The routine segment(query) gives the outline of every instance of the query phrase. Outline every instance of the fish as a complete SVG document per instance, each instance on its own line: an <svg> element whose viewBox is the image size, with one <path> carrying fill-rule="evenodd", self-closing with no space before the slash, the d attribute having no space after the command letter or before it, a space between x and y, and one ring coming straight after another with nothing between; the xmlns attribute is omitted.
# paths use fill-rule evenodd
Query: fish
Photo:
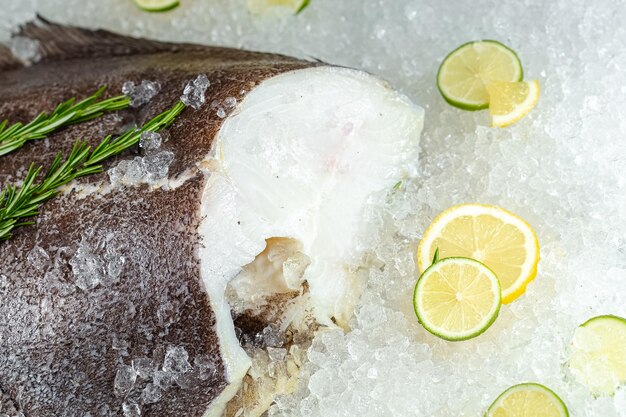
<svg viewBox="0 0 626 417"><path fill-rule="evenodd" d="M305 341L324 328L348 328L363 287L363 256L373 244L367 211L382 204L395 183L414 173L425 111L384 81L363 71L270 53L133 38L113 33L54 24L41 17L22 26L16 35L39 42L38 62L24 63L0 47L0 116L14 122L24 122L72 97L86 97L105 84L107 96L117 94L129 80L139 86L143 79L158 83L160 92L144 104L64 128L0 159L0 187L20 182L31 162L46 167L59 151L66 156L79 138L94 147L103 137L139 125L178 102L186 83L204 74L209 83L202 106L188 107L162 135L162 145L155 150L136 147L106 161L102 173L75 180L42 207L33 225L18 229L10 240L0 243L0 412L20 412L28 416L183 416L260 415L297 380L299 362L286 367L286 386L256 384L269 357L292 357L297 348L305 361ZM159 180L147 181L129 172L155 162Z"/></svg>

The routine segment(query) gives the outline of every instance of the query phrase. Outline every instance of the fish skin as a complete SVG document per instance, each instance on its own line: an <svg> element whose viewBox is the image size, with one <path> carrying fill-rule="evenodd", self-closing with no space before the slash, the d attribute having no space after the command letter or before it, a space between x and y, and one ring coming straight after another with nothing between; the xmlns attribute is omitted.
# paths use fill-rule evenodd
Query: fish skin
<svg viewBox="0 0 626 417"><path fill-rule="evenodd" d="M22 66L21 62L13 56L11 50L7 47L3 45L0 45L0 71L9 69L18 68Z"/></svg>
<svg viewBox="0 0 626 417"><path fill-rule="evenodd" d="M226 384L217 337L213 330L215 319L199 279L199 267L195 260L198 236L193 232L199 221L195 205L202 191L202 177L196 177L173 191L158 190L130 199L125 191L115 191L104 199L87 199L73 205L73 195L64 195L48 205L35 231L22 233L11 242L0 245L1 272L9 278L8 292L0 296L0 324L3 336L0 342L0 384L16 396L21 388L21 403L27 416L50 415L80 415L97 412L99 407L107 405L114 410L121 406L122 399L113 395L113 382L119 364L129 365L134 358L147 357L162 365L167 346L183 346L189 354L191 363L197 355L209 355L217 368L216 377L186 389L175 388L165 391L162 400L144 408L143 415L202 415L208 404L209 394L220 391ZM115 244L117 254L126 258L118 282L85 291L75 287L70 295L59 289L58 281L72 285L74 278L70 261L77 244L93 248L93 255L103 258L107 249ZM38 269L27 261L28 254L35 245L44 249L52 259L58 258L58 269L51 265ZM138 380L130 396L137 397L148 381ZM128 344L127 352L118 347ZM24 375L38 376L23 380Z"/></svg>
<svg viewBox="0 0 626 417"><path fill-rule="evenodd" d="M160 401L142 406L142 416L202 416L229 381L219 351L219 341L213 325L216 320L201 282L198 259L200 204L206 176L196 165L209 154L212 142L222 123L207 103L232 96L242 100L242 90L248 91L263 80L284 72L318 65L278 55L221 48L142 41L105 32L64 27L42 20L24 26L20 35L38 39L42 45L42 60L36 65L20 68L0 49L0 79L0 117L23 122L71 97L85 98L103 84L108 84L107 97L118 94L124 81L158 80L162 91L142 108L127 110L58 131L45 140L30 142L18 151L3 157L0 164L0 187L22 178L26 167L33 162L47 166L59 150L66 156L78 138L95 146L106 134L118 132L127 121L142 123L177 102L185 82L204 72L212 83L206 93L206 104L199 110L186 109L167 131L168 140L160 149L174 152L175 158L170 168L170 179L186 171L190 176L180 187L170 190L133 187L112 191L104 196L93 194L79 199L75 192L66 193L44 204L34 225L18 229L10 241L0 243L0 274L8 284L0 289L0 390L29 417L122 415L122 397L115 395L113 388L117 367L139 357L152 357L161 364L167 347L183 346L189 354L191 364L197 355L210 356L217 371L209 380L195 380L190 388L173 387L164 392ZM92 248L94 255L103 255L110 244L126 260L117 281L85 291L75 287L71 260L81 245ZM36 245L44 249L52 261L40 270L26 258ZM135 148L103 164L105 169L138 153ZM128 397L137 401L140 393L148 381L138 379ZM78 185L108 180L105 173L79 179Z"/></svg>
<svg viewBox="0 0 626 417"><path fill-rule="evenodd" d="M208 106L214 99L221 102L227 97L242 98L241 90L248 91L263 80L284 72L315 66L318 64L284 56L217 47L163 43L149 40L148 45L163 45L161 53L156 46L149 46L150 53L138 53L136 47L126 47L125 42L135 45L137 40L103 31L91 31L40 22L25 25L17 35L38 39L44 49L40 63L29 67L0 71L0 117L15 122L26 122L42 111L50 111L59 103L73 97L80 99L87 97L105 83L108 87L103 98L120 94L123 83L127 81L155 80L161 83L161 92L142 108L119 113L140 124L155 115L170 108L180 97L184 83L201 73L206 73L211 83L206 95L206 105L196 112L190 109L181 115L170 129L173 141L163 149L175 145L185 152L176 152L176 159L169 169L174 176L203 159L210 150L212 139L224 121L216 116ZM4 185L9 177L33 162L41 164L51 161L57 151L68 154L77 139L83 139L92 145L97 144L108 131L101 118L85 123L72 126L49 136L49 141L31 141L23 150L3 158L0 168L0 185ZM70 59L65 59L58 47L52 48L52 55L45 54L48 39L56 45L64 43L61 39L65 30L69 30L71 36L65 40ZM110 36L105 48L101 46L92 47L104 33ZM105 164L105 169L128 156L131 151ZM86 34L84 39L73 31ZM84 56L78 58L77 51L82 51ZM123 55L129 51L136 54L131 56ZM94 176L83 181L94 181ZM102 56L107 50L110 56Z"/></svg>

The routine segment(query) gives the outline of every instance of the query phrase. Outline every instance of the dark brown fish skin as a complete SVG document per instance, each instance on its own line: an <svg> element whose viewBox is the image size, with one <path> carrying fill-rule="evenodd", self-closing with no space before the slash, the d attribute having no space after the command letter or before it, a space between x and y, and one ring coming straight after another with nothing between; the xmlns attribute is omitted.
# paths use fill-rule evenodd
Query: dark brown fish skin
<svg viewBox="0 0 626 417"><path fill-rule="evenodd" d="M140 402L143 416L201 416L228 383L214 326L216 320L200 278L198 251L201 195L207 178L196 166L209 152L213 140L223 121L207 104L231 96L240 99L259 82L283 72L317 65L282 56L229 49L133 40L113 34L70 29L42 22L25 26L22 35L41 40L44 48L43 61L31 67L15 69L11 58L0 59L8 64L0 72L0 117L15 121L26 121L71 97L85 98L103 84L108 84L107 96L118 94L124 81L156 80L163 86L161 92L145 106L63 129L44 140L33 142L0 160L0 187L23 177L25 168L32 162L47 166L59 150L66 155L78 138L96 145L105 134L118 132L129 119L139 124L176 103L185 81L205 72L211 83L206 95L206 105L199 110L187 109L167 131L168 141L161 147L176 154L170 169L170 178L187 171L191 177L177 189L151 191L146 187L125 188L103 195L94 194L81 199L72 191L44 204L34 226L20 228L9 242L0 242L0 389L27 417L52 416L122 416L122 403L128 399ZM191 364L198 355L208 355L217 371L203 380L194 367L189 380L162 392L162 399L152 404L141 404L140 392L150 381L139 378L129 395L114 395L114 381L118 365L130 365L132 360L146 356L161 365L167 347L185 347ZM126 260L118 280L86 291L77 287L70 262L81 244L93 249L95 255L103 256L109 247ZM46 251L51 261L40 270L26 258L36 245ZM139 152L135 148L105 164L105 169ZM105 173L80 180L85 183L108 180Z"/></svg>

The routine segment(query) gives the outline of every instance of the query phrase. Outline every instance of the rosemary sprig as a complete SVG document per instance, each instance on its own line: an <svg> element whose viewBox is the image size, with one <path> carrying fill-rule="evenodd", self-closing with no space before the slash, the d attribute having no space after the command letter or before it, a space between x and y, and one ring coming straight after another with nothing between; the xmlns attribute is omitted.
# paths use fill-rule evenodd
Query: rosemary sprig
<svg viewBox="0 0 626 417"><path fill-rule="evenodd" d="M0 156L10 153L20 148L28 141L42 139L58 128L92 119L100 116L105 112L115 111L128 107L130 103L129 98L122 95L103 100L97 101L107 87L103 86L91 96L77 103L74 98L61 103L50 113L41 113L33 120L27 124L17 123L8 126L8 119L0 122Z"/></svg>
<svg viewBox="0 0 626 417"><path fill-rule="evenodd" d="M56 196L59 192L59 188L77 178L96 173L102 172L102 162L107 159L124 151L138 143L143 132L150 131L156 132L170 125L186 106L180 101L170 109L156 116L139 129L130 129L114 140L111 135L106 137L93 150L85 141L78 141L74 146L70 154L64 161L61 153L57 154L50 167L41 181L36 183L37 178L42 171L42 166L36 167L33 163L29 168L22 186L8 186L0 192L0 241L10 239L14 230L19 227L34 224L26 219L36 216L41 205Z"/></svg>

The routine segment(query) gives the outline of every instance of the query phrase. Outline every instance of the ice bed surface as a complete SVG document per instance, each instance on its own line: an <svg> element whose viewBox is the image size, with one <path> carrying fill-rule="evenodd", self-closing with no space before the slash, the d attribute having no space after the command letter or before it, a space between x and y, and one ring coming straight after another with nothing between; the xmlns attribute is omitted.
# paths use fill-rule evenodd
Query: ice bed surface
<svg viewBox="0 0 626 417"><path fill-rule="evenodd" d="M280 398L270 411L270 416L482 416L489 403L506 387L523 381L536 381L552 387L563 399L573 415L581 417L626 417L626 386L613 397L593 398L584 387L574 381L565 364L575 326L596 314L626 315L626 65L626 3L615 0L554 0L484 1L316 0L299 16L256 18L247 13L244 0L182 0L182 6L170 13L150 15L137 10L130 0L87 2L80 0L0 0L0 39L5 40L14 25L34 17L35 10L54 21L107 28L129 34L173 41L186 41L284 53L359 68L381 76L426 109L420 160L415 162L417 175L403 182L384 207L370 207L369 222L385 224L384 233L372 237L373 252L368 287L348 333L333 331L320 333L314 341L299 390L293 395ZM523 297L502 308L501 316L486 334L461 344L442 341L427 333L416 321L410 300L416 279L414 255L419 238L434 216L449 206L466 201L498 204L525 218L537 230L542 252L538 275ZM496 39L512 47L521 57L527 79L540 79L543 94L537 108L526 119L507 129L489 128L486 112L471 113L452 108L439 96L434 77L442 58L459 44L476 39Z"/></svg>

